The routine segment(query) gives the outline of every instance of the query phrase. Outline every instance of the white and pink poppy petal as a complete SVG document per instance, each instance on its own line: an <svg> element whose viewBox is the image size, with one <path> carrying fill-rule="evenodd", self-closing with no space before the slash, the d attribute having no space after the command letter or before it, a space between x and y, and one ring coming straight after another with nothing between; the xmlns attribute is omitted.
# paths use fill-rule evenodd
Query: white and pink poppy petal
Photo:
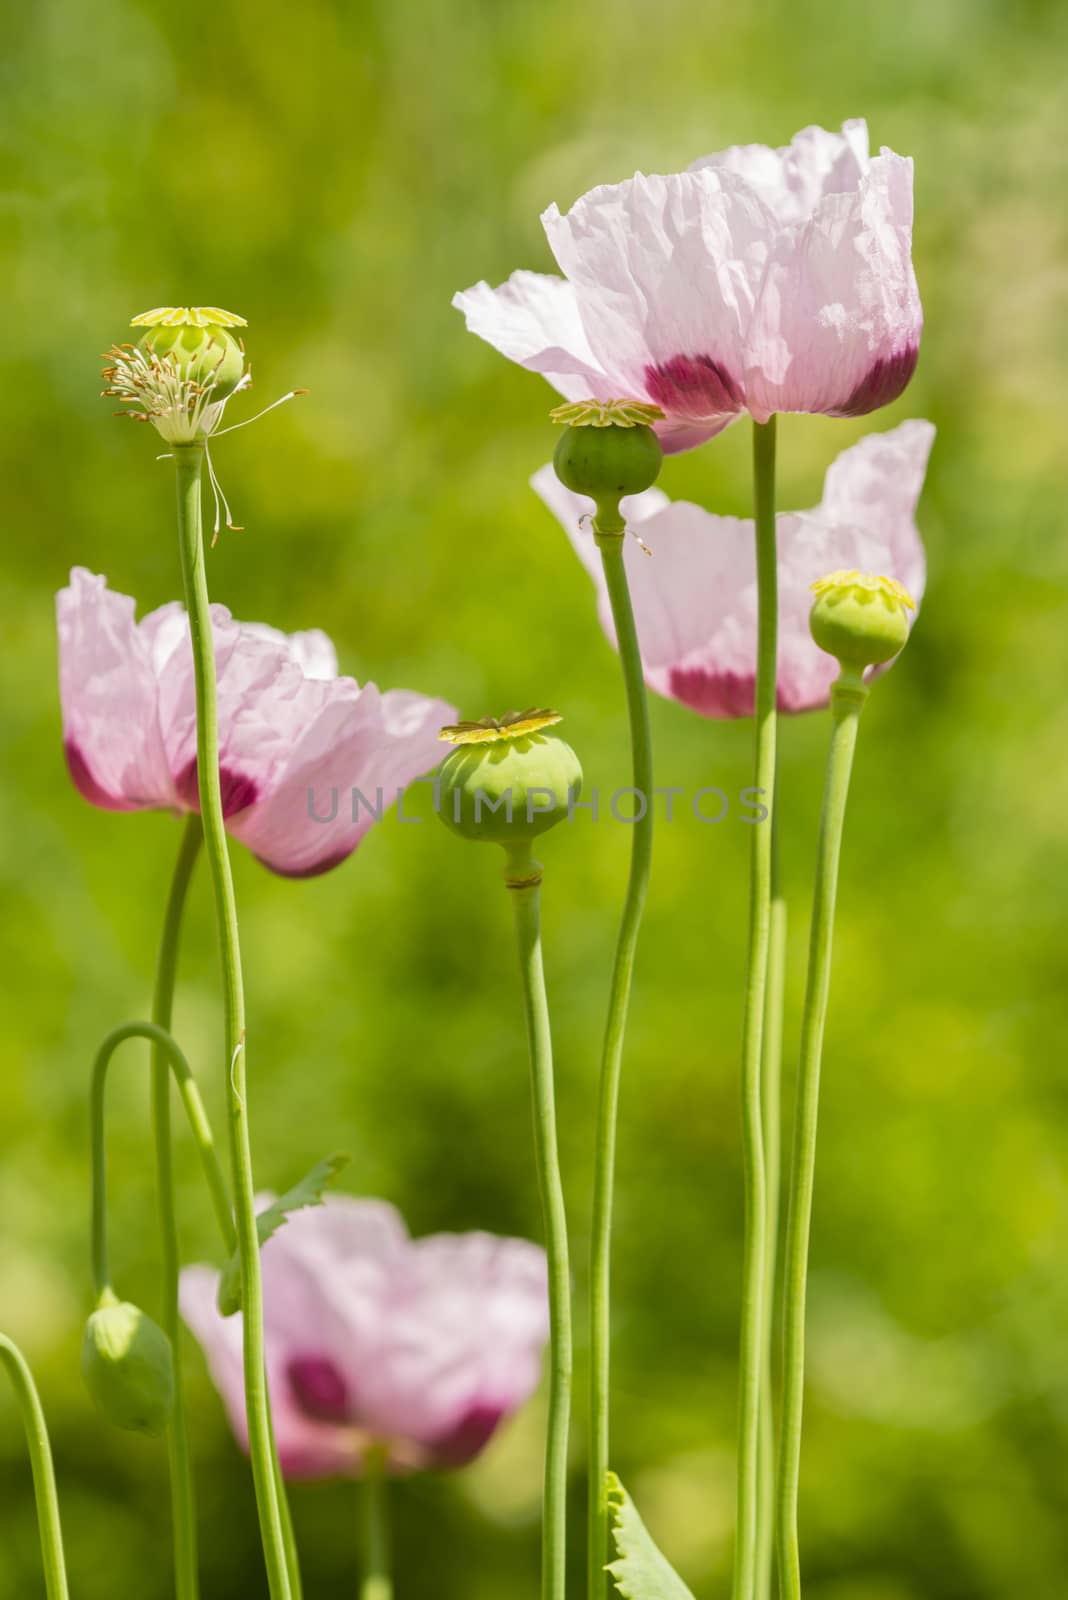
<svg viewBox="0 0 1068 1600"><path fill-rule="evenodd" d="M242 623L243 632L285 647L287 654L297 663L306 679L327 681L338 677L338 661L335 647L327 634L317 628L288 634L265 623Z"/></svg>
<svg viewBox="0 0 1068 1600"><path fill-rule="evenodd" d="M774 219L753 191L733 173L710 170L666 176L643 176L588 192L565 215L552 205L541 218L553 253L576 292L579 314L598 364L619 379L618 393L650 400L665 411L670 427L663 432L667 442L673 429L686 429L689 444L720 430L744 407L744 340L774 232Z"/></svg>
<svg viewBox="0 0 1068 1600"><path fill-rule="evenodd" d="M449 703L406 691L379 692L373 683L360 689L352 679L340 678L330 685L316 712L274 776L268 792L228 824L231 832L278 874L294 877L315 876L337 865L355 850L374 822L395 802L399 791L435 766L440 758L439 730L459 714Z"/></svg>
<svg viewBox="0 0 1068 1600"><path fill-rule="evenodd" d="M468 1299L467 1322L479 1332L478 1344L467 1352L466 1382L452 1381L452 1417L430 1442L436 1464L460 1467L479 1453L502 1422L525 1404L539 1384L549 1329L547 1266L544 1250L526 1240L499 1238L488 1234L435 1235L415 1243L423 1291L439 1306L451 1302L458 1323L464 1316L463 1295ZM452 1284L462 1285L462 1292L453 1294Z"/></svg>
<svg viewBox="0 0 1068 1600"><path fill-rule="evenodd" d="M414 1241L406 1273L396 1281L390 1306L389 1337L365 1374L365 1401L369 1424L383 1432L412 1440L425 1451L430 1464L459 1467L479 1452L501 1421L527 1400L539 1381L548 1327L547 1279L544 1252L529 1242L471 1233Z"/></svg>
<svg viewBox="0 0 1068 1600"><path fill-rule="evenodd" d="M268 1386L281 1467L285 1477L319 1479L356 1475L359 1471L365 1442L352 1427L340 1427L316 1418L303 1408L289 1378L291 1352L273 1337L268 1327L266 1343ZM223 1319L215 1305L220 1275L205 1266L192 1266L182 1271L179 1292L181 1315L203 1350L214 1385L221 1396L233 1434L243 1449L248 1451L248 1431L244 1392L241 1314Z"/></svg>
<svg viewBox="0 0 1068 1600"><path fill-rule="evenodd" d="M716 516L688 502L668 502L658 493L658 501L637 496L627 519L652 553L647 557L635 539L626 539L624 554L646 681L655 691L711 718L749 716L754 706L757 604L753 524L750 520ZM923 573L923 551L914 516L933 433L932 425L917 421L862 441L842 454L828 471L822 505L809 513L782 513L777 517L779 588L778 705L785 712L803 711L825 705L838 665L813 643L809 630L812 580L841 568L879 572L903 582L919 599ZM616 642L602 566L586 521L594 503L563 488L548 465L531 480L534 488L560 520L596 587L600 619L610 640Z"/></svg>
<svg viewBox="0 0 1068 1600"><path fill-rule="evenodd" d="M699 159L690 165L692 171L711 167L736 173L758 194L780 225L787 226L808 219L823 196L854 191L869 163L868 127L862 118L845 122L838 134L813 125L798 132L787 147L773 148L762 145L738 145Z"/></svg>
<svg viewBox="0 0 1068 1600"><path fill-rule="evenodd" d="M464 314L467 327L511 360L543 376L566 399L613 398L618 391L592 354L579 314L574 287L564 279L551 275L519 270L496 289L483 281L455 295L452 304Z"/></svg>
<svg viewBox="0 0 1068 1600"><path fill-rule="evenodd" d="M808 220L781 231L776 238L746 339L745 384L749 411L762 423L773 413L796 411L847 417L864 415L892 402L904 391L916 367L922 326L922 311L911 259L912 218L912 162L886 150L868 166L854 192L824 197Z"/></svg>
<svg viewBox="0 0 1068 1600"><path fill-rule="evenodd" d="M70 585L56 595L60 689L65 753L73 782L86 799L103 808L122 811L178 806L178 798L168 764L159 722L158 685L151 654L136 625L134 599L109 590L105 578L76 567L71 573Z"/></svg>
<svg viewBox="0 0 1068 1600"><path fill-rule="evenodd" d="M291 648L288 637L274 629L237 623L224 607L211 607L218 701L220 771L224 814L228 820L270 791L280 767L285 764L298 731L316 711L327 690L323 682L305 677L298 651ZM190 810L199 807L196 749L196 702L188 624L183 617L184 637L176 642L161 672L160 703L164 737L177 788ZM168 621L155 633L159 649L173 625Z"/></svg>
<svg viewBox="0 0 1068 1600"><path fill-rule="evenodd" d="M886 549L885 563L876 570L901 582L917 602L921 599L926 581L925 551L914 519L936 431L934 425L923 419L909 419L888 432L868 435L841 453L827 471L821 505L814 514L827 523L861 528L881 540Z"/></svg>
<svg viewBox="0 0 1068 1600"><path fill-rule="evenodd" d="M265 1315L273 1336L293 1347L300 1346L338 1369L341 1389L349 1389L345 1371L352 1364L358 1370L368 1346L381 1340L382 1308L388 1300L389 1285L406 1260L411 1240L397 1209L381 1201L328 1194L321 1205L294 1212L263 1248ZM257 1210L268 1202L257 1200Z"/></svg>
<svg viewBox="0 0 1068 1600"><path fill-rule="evenodd" d="M647 555L635 538L625 537L624 557L646 680L651 688L709 716L733 717L751 713L754 645L749 633L755 625L755 564L751 521L716 516L687 501L670 501L655 490L659 504L637 496L639 515L623 501L624 514L651 554ZM532 478L532 486L560 519L580 559L595 582L600 620L613 645L616 641L602 565L587 521L594 503L563 488L548 465ZM715 670L710 672L710 649L714 652Z"/></svg>

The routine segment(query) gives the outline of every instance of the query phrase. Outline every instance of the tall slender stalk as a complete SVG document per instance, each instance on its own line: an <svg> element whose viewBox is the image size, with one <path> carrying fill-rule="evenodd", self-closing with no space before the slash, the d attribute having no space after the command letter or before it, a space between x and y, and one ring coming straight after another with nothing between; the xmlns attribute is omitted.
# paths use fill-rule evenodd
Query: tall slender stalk
<svg viewBox="0 0 1068 1600"><path fill-rule="evenodd" d="M513 905L531 1069L537 1171L544 1219L549 1282L550 1332L549 1416L546 1448L542 1550L542 1600L566 1600L566 1506L568 1445L573 1361L570 1270L566 1214L557 1140L551 1035L542 956L540 924L540 873L530 855L529 844L509 857L506 879Z"/></svg>
<svg viewBox="0 0 1068 1600"><path fill-rule="evenodd" d="M602 1600L607 1591L606 1564L609 1558L608 1472L610 1465L610 1278L617 1125L624 1040L638 937L650 874L653 833L653 763L648 707L638 640L624 564L622 519L617 531L606 526L603 513L598 516L594 532L601 552L624 678L632 752L633 783L643 812L632 825L630 870L616 946L602 1056L596 1138L590 1274L590 1463L588 1517L588 1589L590 1600Z"/></svg>
<svg viewBox="0 0 1068 1600"><path fill-rule="evenodd" d="M178 1303L180 1261L171 1137L171 1068L157 1041L152 1044L152 1116L157 1179L157 1203L160 1233L161 1269L161 1325L171 1342L175 1371L174 1407L168 1430L168 1442L175 1594L177 1600L195 1600L199 1592L195 1500L185 1413L181 1366L182 1329ZM180 932L187 893L203 837L199 816L192 815L185 825L166 907L157 963L151 1020L166 1031L171 1028Z"/></svg>
<svg viewBox="0 0 1068 1600"><path fill-rule="evenodd" d="M787 923L787 907L780 885L778 831L773 812L772 902L762 1067L762 1113L767 1195L764 1295L764 1339L759 1456L759 1492L756 1600L772 1600L774 1525L775 1429L773 1340L781 1197L781 1082Z"/></svg>
<svg viewBox="0 0 1068 1600"><path fill-rule="evenodd" d="M360 1589L360 1600L392 1600L393 1590L389 1506L389 1483L385 1451L371 1449L365 1459L362 1489L363 1556L364 1566Z"/></svg>
<svg viewBox="0 0 1068 1600"><path fill-rule="evenodd" d="M752 827L749 934L742 1049L742 1116L745 1219L739 1375L739 1413L737 1459L737 1518L733 1600L754 1600L758 1541L760 1429L765 1310L767 1187L763 1133L761 1072L770 942L773 821ZM777 562L775 509L775 417L764 424L754 424L754 497L758 607L758 628L755 691L755 784L772 808L775 789L777 662Z"/></svg>
<svg viewBox="0 0 1068 1600"><path fill-rule="evenodd" d="M186 604L190 624L197 706L197 778L205 844L215 900L224 988L228 1122L242 1295L244 1382L250 1457L271 1600L295 1600L281 1502L285 1490L276 1467L265 1367L262 1279L255 1214L254 1187L248 1113L244 991L237 914L221 796L215 663L205 570L201 510L201 478L204 444L175 445L179 544Z"/></svg>
<svg viewBox="0 0 1068 1600"><path fill-rule="evenodd" d="M42 1406L30 1368L17 1345L7 1336L0 1334L0 1358L9 1373L23 1421L33 1480L46 1589L47 1600L69 1600L59 1506L51 1448Z"/></svg>
<svg viewBox="0 0 1068 1600"><path fill-rule="evenodd" d="M831 690L832 728L820 828L798 1075L785 1254L783 1325L783 1403L776 1492L780 1600L800 1600L801 1590L797 1513L803 1407L805 1322L808 1260L814 1181L822 1046L828 1003L839 858L859 717L867 692L860 680L846 685L841 678Z"/></svg>

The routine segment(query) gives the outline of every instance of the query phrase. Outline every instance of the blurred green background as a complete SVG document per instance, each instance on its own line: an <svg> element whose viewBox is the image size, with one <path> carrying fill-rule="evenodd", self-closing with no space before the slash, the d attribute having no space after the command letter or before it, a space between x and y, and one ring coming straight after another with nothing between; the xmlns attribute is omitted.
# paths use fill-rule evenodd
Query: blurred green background
<svg viewBox="0 0 1068 1600"><path fill-rule="evenodd" d="M785 142L802 125L867 115L874 139L917 158L916 261L928 319L919 372L901 402L859 423L793 418L781 428L781 504L814 505L828 461L863 431L922 414L940 427L921 513L932 578L914 641L866 713L846 847L821 1130L802 1511L807 1600L1064 1600L1068 1562L1068 1034L1065 1004L1068 539L1062 398L1068 339L1066 9L1034 0L792 0L750 7L685 0L408 0L361 4L41 0L6 12L3 84L5 374L2 751L0 1319L33 1359L54 1433L74 1588L81 1598L168 1595L164 1449L99 1425L77 1374L87 1290L86 1083L94 1044L114 1022L146 1011L162 900L179 834L172 818L94 812L69 786L60 752L51 595L77 562L152 608L179 591L169 472L146 432L117 425L98 396L98 355L149 305L213 302L245 313L260 401L300 383L310 395L217 451L239 523L210 557L211 591L244 618L329 630L354 675L450 697L470 716L535 702L561 706L592 785L624 783L628 759L617 663L596 625L588 582L526 478L551 452L550 390L465 334L452 291L550 262L537 214L637 168L667 171L733 141ZM391 818L344 867L313 883L280 882L235 849L249 987L254 1138L261 1181L282 1187L339 1142L353 1152L347 1186L397 1201L415 1231L482 1226L538 1236L518 989L496 855ZM728 1593L741 1208L737 1077L748 833L733 817L712 829L683 816L661 830L633 1009L623 1109L617 1258L615 1455L652 1528L701 1598ZM545 845L547 957L557 1036L562 1142L582 1293L599 1032L629 842L624 828L584 823ZM537 1593L538 1404L467 1473L398 1490L398 1600L522 1600ZM189 1361L207 1599L264 1595L249 1478L195 1352ZM155 1303L155 1246L144 1071L128 1060L111 1099L112 1246L126 1294ZM788 1063L795 1053L826 720L793 720L782 733L785 868L791 903ZM751 730L653 705L660 782L737 790L748 780ZM221 1127L216 962L206 880L199 879L187 929L176 1023ZM300 1486L293 1496L310 1597L356 1592L356 1487ZM22 1439L7 1390L0 1392L0 1600L43 1594ZM737 514L748 510L748 424L664 469L667 490ZM183 1136L180 1204L188 1258L214 1252L208 1203ZM582 1507L583 1405L574 1450L576 1511Z"/></svg>

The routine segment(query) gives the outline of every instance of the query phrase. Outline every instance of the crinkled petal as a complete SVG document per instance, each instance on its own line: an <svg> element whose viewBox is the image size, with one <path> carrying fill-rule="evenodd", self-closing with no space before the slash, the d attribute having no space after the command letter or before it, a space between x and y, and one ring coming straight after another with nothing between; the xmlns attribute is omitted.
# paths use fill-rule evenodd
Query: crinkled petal
<svg viewBox="0 0 1068 1600"><path fill-rule="evenodd" d="M318 628L287 634L265 623L245 623L241 625L244 632L284 647L289 657L295 661L306 678L314 680L332 680L338 676L338 661L335 647L327 634Z"/></svg>
<svg viewBox="0 0 1068 1600"><path fill-rule="evenodd" d="M646 680L656 691L712 718L751 715L755 680L757 606L753 524L750 520L718 517L691 503L638 504L628 518L652 553L648 558L634 539L626 540L624 554ZM922 587L923 551L914 516L933 433L930 423L910 422L884 435L871 436L843 453L828 471L822 504L810 513L782 513L777 520L779 567L779 637L778 704L784 711L801 711L825 705L838 665L813 643L808 627L812 580L842 567L878 572L902 581L918 601ZM600 618L610 639L615 639L604 577L592 535L580 522L593 503L564 489L547 466L532 481L535 490L560 519L596 586Z"/></svg>
<svg viewBox="0 0 1068 1600"><path fill-rule="evenodd" d="M797 133L788 146L776 149L762 145L736 145L693 162L690 171L711 167L736 173L757 193L781 226L805 221L825 195L855 191L869 163L868 127L862 118L845 122L838 134L814 125Z"/></svg>
<svg viewBox="0 0 1068 1600"><path fill-rule="evenodd" d="M552 205L542 218L554 256L575 289L581 321L599 365L621 379L620 392L660 404L672 426L707 438L727 424L744 405L744 338L774 232L773 218L755 193L733 173L708 170L667 176L643 176L588 192L564 216Z"/></svg>
<svg viewBox="0 0 1068 1600"><path fill-rule="evenodd" d="M319 688L325 691L314 716L308 719L263 797L230 823L230 831L271 868L286 876L304 877L319 874L344 860L408 784L438 764L440 757L439 730L459 714L450 703L399 689L381 695L373 683L360 689L352 679L341 678Z"/></svg>
<svg viewBox="0 0 1068 1600"><path fill-rule="evenodd" d="M274 1429L283 1473L288 1477L316 1479L355 1475L359 1470L366 1441L351 1427L331 1424L308 1415L299 1404L288 1377L289 1352L268 1329L266 1339L268 1384ZM244 1393L242 1346L242 1314L223 1319L216 1306L219 1275L210 1268L195 1265L182 1271L180 1282L181 1315L203 1349L213 1382L223 1401L232 1430L244 1450L248 1450L248 1432Z"/></svg>
<svg viewBox="0 0 1068 1600"><path fill-rule="evenodd" d="M75 567L68 586L56 595L60 686L65 748L72 778L82 794L94 804L113 810L176 807L178 802L161 734L158 710L158 686L151 654L134 621L135 600L109 590L105 578Z"/></svg>
<svg viewBox="0 0 1068 1600"><path fill-rule="evenodd" d="M911 418L888 432L868 435L840 454L827 471L821 505L815 514L826 524L861 528L881 541L888 553L885 574L899 579L917 602L922 598L926 580L925 550L914 519L936 430L929 421Z"/></svg>
<svg viewBox="0 0 1068 1600"><path fill-rule="evenodd" d="M593 355L579 316L574 287L561 277L517 270L505 283L494 289L485 280L454 296L452 304L464 314L468 328L514 362L543 375L565 398L576 399L616 397L617 389Z"/></svg>
<svg viewBox="0 0 1068 1600"><path fill-rule="evenodd" d="M909 381L917 362L923 315L911 259L912 217L912 161L885 150L862 174L855 192L825 196L807 220L778 232L745 342L745 384L749 410L759 422L780 411L812 412L840 416L860 416L896 400Z"/></svg>
<svg viewBox="0 0 1068 1600"><path fill-rule="evenodd" d="M394 1282L389 1308L389 1337L364 1375L365 1403L374 1426L417 1442L441 1465L460 1465L486 1443L499 1421L527 1400L539 1381L543 1349L549 1332L545 1254L530 1242L475 1233L454 1236L436 1236L413 1243L407 1273Z"/></svg>

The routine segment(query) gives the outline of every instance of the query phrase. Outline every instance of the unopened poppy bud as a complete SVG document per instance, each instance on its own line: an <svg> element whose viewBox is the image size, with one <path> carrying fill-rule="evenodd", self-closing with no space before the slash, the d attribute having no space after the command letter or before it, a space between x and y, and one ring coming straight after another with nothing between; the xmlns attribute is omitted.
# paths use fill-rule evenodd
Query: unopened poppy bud
<svg viewBox="0 0 1068 1600"><path fill-rule="evenodd" d="M166 1429L173 1407L175 1382L171 1344L161 1328L134 1304L119 1301L110 1290L105 1290L87 1323L82 1346L82 1373L87 1386L100 1411L112 1424L121 1429L157 1435Z"/></svg>
<svg viewBox="0 0 1068 1600"><path fill-rule="evenodd" d="M132 319L131 326L147 329L141 341L141 348L173 366L177 378L197 385L210 392L211 401L223 400L234 392L244 373L245 353L230 329L245 326L245 319L216 307L175 307L152 310Z"/></svg>
<svg viewBox="0 0 1068 1600"><path fill-rule="evenodd" d="M861 673L867 667L888 662L903 648L909 637L909 611L915 609L915 603L908 591L896 580L888 577L843 570L832 573L810 585L817 597L810 616L811 633L818 646L838 660L846 672Z"/></svg>
<svg viewBox="0 0 1068 1600"><path fill-rule="evenodd" d="M529 710L474 722L465 722L442 729L441 738L457 746L439 768L438 813L447 827L464 838L501 844L507 849L526 844L567 817L574 799L581 793L582 771L577 755L563 739L543 731L562 720L556 712Z"/></svg>
<svg viewBox="0 0 1068 1600"><path fill-rule="evenodd" d="M596 530L608 534L624 531L618 503L625 496L637 494L652 486L659 473L663 457L661 444L650 424L664 416L658 407L639 402L615 401L607 402L581 402L555 408L551 418L564 426L554 454L554 469L561 482L573 492L592 497L598 506L594 521Z"/></svg>

